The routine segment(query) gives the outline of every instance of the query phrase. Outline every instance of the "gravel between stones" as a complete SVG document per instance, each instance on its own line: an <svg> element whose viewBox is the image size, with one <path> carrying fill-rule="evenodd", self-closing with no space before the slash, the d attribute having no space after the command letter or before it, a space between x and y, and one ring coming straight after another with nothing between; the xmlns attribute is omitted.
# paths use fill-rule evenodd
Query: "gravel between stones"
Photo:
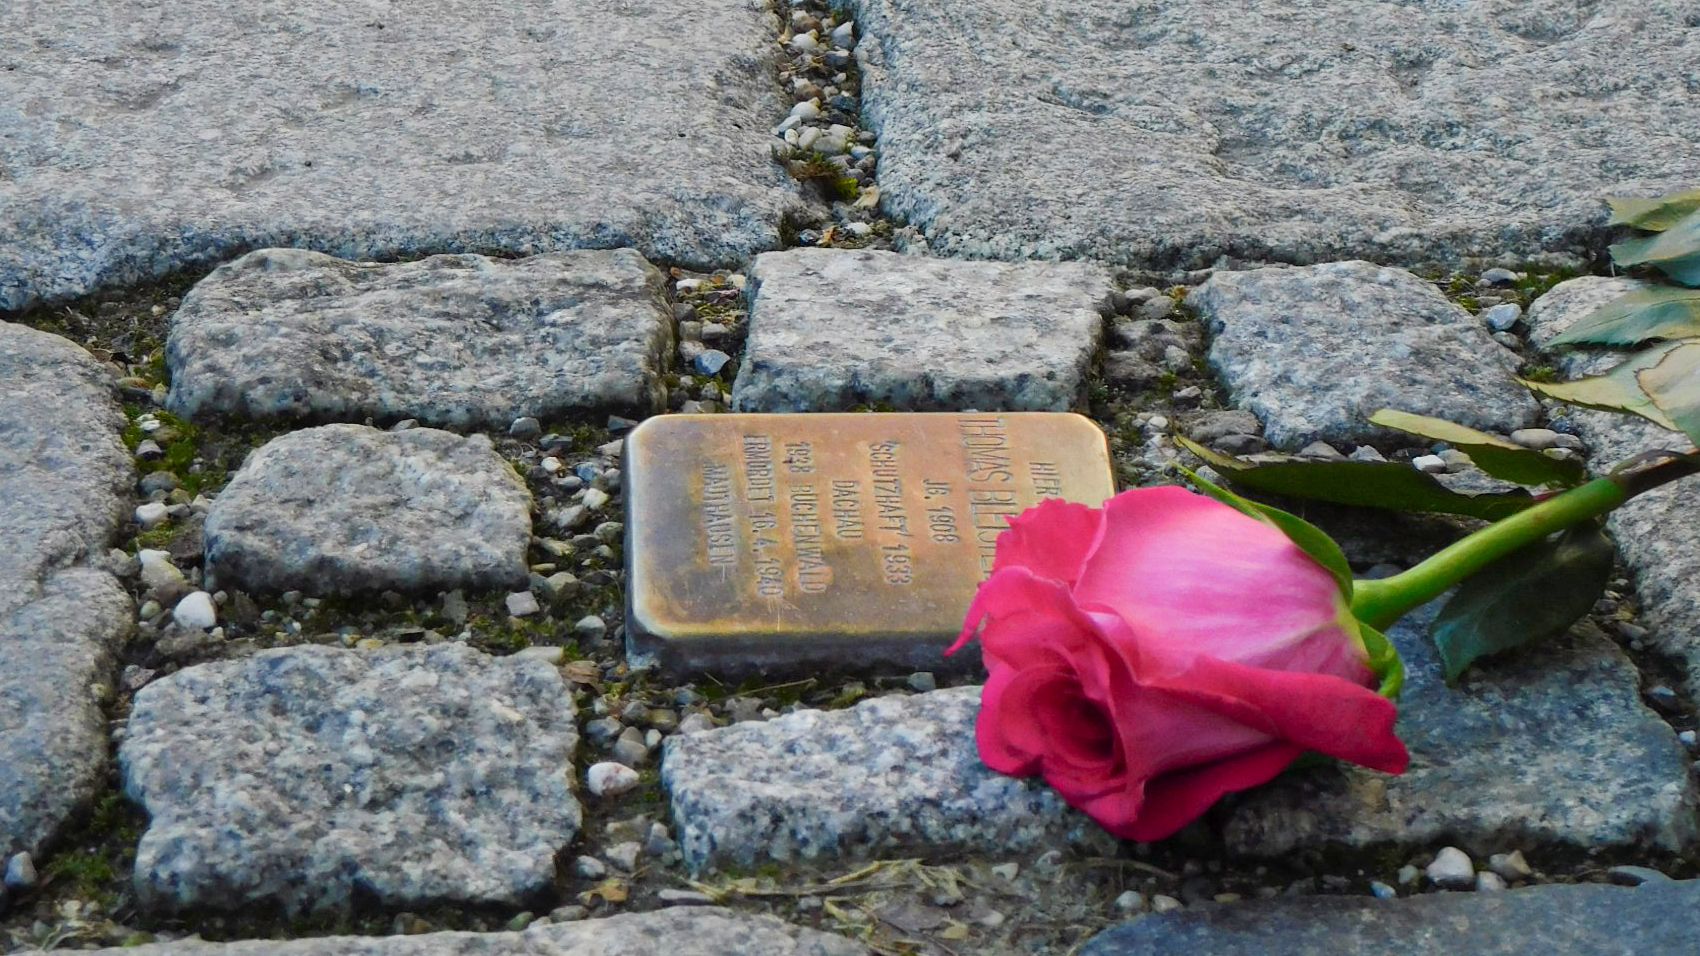
<svg viewBox="0 0 1700 956"><path fill-rule="evenodd" d="M364 901L399 908L442 902L519 906L552 887L556 854L572 844L582 812L570 789L577 736L572 699L558 670L542 661L518 657L492 658L457 644L387 648L367 653L315 646L270 649L245 660L197 665L156 681L137 694L120 756L126 794L152 817L136 853L135 890L151 908L229 910L259 904L295 911L344 910Z"/></svg>
<svg viewBox="0 0 1700 956"><path fill-rule="evenodd" d="M663 750L662 783L668 792L681 853L691 871L757 862L982 852L1008 854L1077 844L1108 851L1115 844L1096 824L1070 808L1041 781L1007 778L983 766L975 749L973 728L980 688L962 687L909 696L876 698L843 711L801 711L784 717L668 738Z"/></svg>
<svg viewBox="0 0 1700 956"><path fill-rule="evenodd" d="M516 418L617 411L643 415L666 407L661 370L671 346L672 322L661 273L632 250L569 252L512 260L457 254L398 264L353 262L303 250L271 249L251 253L214 271L188 294L173 320L167 356L172 378L170 410L189 418L224 416L344 421L416 419L431 425L506 429Z"/></svg>
<svg viewBox="0 0 1700 956"><path fill-rule="evenodd" d="M530 539L530 496L523 482L483 435L465 437L426 427L390 433L366 426L341 424L303 430L279 437L251 454L209 511L204 530L208 576L218 584L260 592L299 590L316 595L346 595L386 590L435 592L463 588L523 588L528 580L526 554Z"/></svg>

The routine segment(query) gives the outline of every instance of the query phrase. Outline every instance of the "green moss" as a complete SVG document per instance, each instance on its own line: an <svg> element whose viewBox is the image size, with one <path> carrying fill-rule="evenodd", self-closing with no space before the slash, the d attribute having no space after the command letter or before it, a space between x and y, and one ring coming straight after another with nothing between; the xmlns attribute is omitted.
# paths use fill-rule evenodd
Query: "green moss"
<svg viewBox="0 0 1700 956"><path fill-rule="evenodd" d="M504 619L472 621L472 644L491 653L513 653L536 644L548 644L547 623L541 619L508 617Z"/></svg>
<svg viewBox="0 0 1700 956"><path fill-rule="evenodd" d="M1559 381L1559 375L1553 367L1546 365L1541 365L1528 368L1521 377L1531 381L1545 383Z"/></svg>
<svg viewBox="0 0 1700 956"><path fill-rule="evenodd" d="M118 792L111 790L94 803L81 826L69 836L67 849L52 857L43 869L45 886L58 886L58 891L80 899L95 901L110 912L127 890L129 872L133 864L135 848L145 824L145 815Z"/></svg>
<svg viewBox="0 0 1700 956"><path fill-rule="evenodd" d="M162 525L140 533L135 538L136 547L143 549L165 550L174 540L181 529L168 525Z"/></svg>
<svg viewBox="0 0 1700 956"><path fill-rule="evenodd" d="M1561 282L1577 277L1581 274L1575 269L1558 269L1544 272L1526 271L1523 278L1517 280L1513 287L1521 304L1526 306Z"/></svg>

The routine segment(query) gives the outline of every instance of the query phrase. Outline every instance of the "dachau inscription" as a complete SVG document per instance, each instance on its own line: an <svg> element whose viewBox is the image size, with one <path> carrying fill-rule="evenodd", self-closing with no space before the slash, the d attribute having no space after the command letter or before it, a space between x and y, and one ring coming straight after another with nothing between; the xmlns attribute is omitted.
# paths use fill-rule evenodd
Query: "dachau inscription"
<svg viewBox="0 0 1700 956"><path fill-rule="evenodd" d="M1097 505L1115 493L1105 435L1082 416L1055 413L949 414L668 415L649 419L627 437L628 642L633 656L658 658L667 670L781 671L813 666L943 668L942 651L956 635L977 584L992 570L996 540L1011 517L1049 497Z"/></svg>

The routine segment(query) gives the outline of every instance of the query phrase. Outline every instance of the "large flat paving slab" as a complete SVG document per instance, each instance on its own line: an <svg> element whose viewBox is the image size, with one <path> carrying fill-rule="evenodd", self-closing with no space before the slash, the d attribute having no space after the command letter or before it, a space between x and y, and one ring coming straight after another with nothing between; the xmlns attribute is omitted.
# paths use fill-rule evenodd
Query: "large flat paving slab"
<svg viewBox="0 0 1700 956"><path fill-rule="evenodd" d="M1476 664L1455 687L1448 687L1426 630L1439 605L1430 605L1411 614L1388 632L1408 668L1397 730L1412 755L1409 770L1396 778L1341 764L1290 772L1266 787L1245 793L1228 814L1223 835L1230 852L1275 858L1305 851L1371 851L1381 847L1451 843L1483 856L1522 847L1560 847L1566 852L1684 852L1700 837L1700 819L1687 756L1671 727L1641 702L1637 669L1611 640L1586 623L1563 637Z"/></svg>
<svg viewBox="0 0 1700 956"><path fill-rule="evenodd" d="M120 755L126 794L146 809L151 819L138 847L133 882L144 905L163 910L274 906L291 912L340 911L365 903L402 908L441 902L519 906L552 887L556 857L577 835L583 811L570 789L578 737L573 702L559 671L539 659L493 657L450 643L362 652L314 645L268 650L247 659L198 665L157 680L137 694Z"/></svg>
<svg viewBox="0 0 1700 956"><path fill-rule="evenodd" d="M1175 953L1207 953L1213 956L1334 956L1338 954L1398 953L1407 956L1525 956L1594 956L1692 952L1695 945L1691 915L1700 901L1700 881L1666 881L1631 888L1601 885L1547 885L1496 893L1439 893L1398 901L1326 896L1207 906L1147 917L1103 933L1081 949L1081 956L1156 956Z"/></svg>
<svg viewBox="0 0 1700 956"><path fill-rule="evenodd" d="M1407 271L1358 260L1294 268L1276 267L1217 273L1188 298L1212 334L1208 360L1235 403L1258 415L1270 443L1292 451L1318 440L1361 444L1389 434L1367 420L1385 407L1439 417L1489 431L1507 432L1536 423L1540 406L1514 378L1519 358L1491 338L1481 322L1444 297L1435 285Z"/></svg>
<svg viewBox="0 0 1700 956"><path fill-rule="evenodd" d="M1042 780L1005 777L983 766L975 749L973 728L981 688L963 687L903 697L876 698L843 711L801 711L765 722L751 722L667 739L661 771L681 852L691 870L759 864L768 860L822 862L899 855L947 856L965 853L1005 854L1076 845L1108 852L1115 843L1093 821L1069 807Z"/></svg>
<svg viewBox="0 0 1700 956"><path fill-rule="evenodd" d="M773 73L776 29L763 0L656 0L641 4L426 0L390 5L304 4L288 0L192 0L164 5L145 0L23 1L0 5L0 225L0 311L81 295L99 286L132 283L266 246L304 246L352 259L457 251L532 253L579 247L635 247L661 262L722 263L778 245L782 219L803 207L796 186L770 155L771 127L786 115Z"/></svg>
<svg viewBox="0 0 1700 956"><path fill-rule="evenodd" d="M226 943L184 941L99 950L105 956L443 956L653 956L728 956L739 952L764 956L867 956L867 947L846 938L784 923L774 917L739 914L717 908L685 907L565 923L540 923L522 932L481 933L449 932L381 937L340 936L286 940L250 940Z"/></svg>
<svg viewBox="0 0 1700 956"><path fill-rule="evenodd" d="M1131 265L1201 268L1222 255L1306 263L1353 257L1403 264L1471 255L1500 257L1579 249L1603 234L1605 194L1660 194L1700 182L1700 115L1691 109L1694 11L1685 0L1571 2L1471 0L1443 3L1346 0L1270 5L1224 0L1141 2L1085 0L1062 7L1044 0L855 0L865 113L880 137L880 184L884 207L919 228L933 250L954 255L1012 258L1090 257Z"/></svg>
<svg viewBox="0 0 1700 956"><path fill-rule="evenodd" d="M750 412L841 411L864 405L908 411L1065 411L1084 403L1086 375L1103 335L1103 314L1113 288L1108 271L1084 263L1019 263L967 262L866 250L799 249L761 255L755 260L747 351L733 388L734 410Z"/></svg>
<svg viewBox="0 0 1700 956"><path fill-rule="evenodd" d="M124 423L112 378L85 350L55 335L0 321L0 605L0 856L40 851L71 816L97 793L104 780L108 745L99 689L110 686L116 647L131 625L131 603L111 574L88 565L104 552L128 509L134 468L119 437Z"/></svg>
<svg viewBox="0 0 1700 956"><path fill-rule="evenodd" d="M186 417L391 422L407 418L452 428L506 428L516 418L616 412L648 414L666 407L662 373L673 335L662 274L633 250L579 250L511 260L472 255L441 255L406 263L353 262L305 250L269 248L220 267L194 287L173 317L166 358L171 374L170 409Z"/></svg>
<svg viewBox="0 0 1700 956"><path fill-rule="evenodd" d="M364 425L335 424L288 433L252 452L209 510L204 529L208 575L219 587L234 586L261 593L297 590L318 595L348 595L393 590L409 592L523 587L527 579L526 552L530 539L530 494L521 480L484 435L462 436L429 427L387 432Z"/></svg>

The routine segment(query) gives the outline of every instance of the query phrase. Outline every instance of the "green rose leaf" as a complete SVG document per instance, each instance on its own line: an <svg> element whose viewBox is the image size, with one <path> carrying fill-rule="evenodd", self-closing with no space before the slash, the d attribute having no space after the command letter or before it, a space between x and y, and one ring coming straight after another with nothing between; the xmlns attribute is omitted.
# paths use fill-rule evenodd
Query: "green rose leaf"
<svg viewBox="0 0 1700 956"><path fill-rule="evenodd" d="M1527 485L1576 485L1586 476L1581 460L1562 460L1483 432L1442 419L1384 408L1370 417L1372 423L1449 444L1466 454L1484 472L1501 480Z"/></svg>
<svg viewBox="0 0 1700 956"><path fill-rule="evenodd" d="M1663 272L1674 281L1690 286L1700 285L1700 211L1689 213L1662 232L1612 245L1610 251L1614 262L1620 266L1649 265Z"/></svg>
<svg viewBox="0 0 1700 956"><path fill-rule="evenodd" d="M1297 546L1331 573L1339 584L1343 595L1349 600L1352 593L1353 580L1351 570L1343 552L1335 541L1319 528L1290 513L1239 496L1204 479L1192 471L1181 469L1202 493L1247 515L1272 524L1284 533Z"/></svg>
<svg viewBox="0 0 1700 956"><path fill-rule="evenodd" d="M1612 211L1609 225L1625 225L1644 230L1658 232L1668 229L1690 213L1700 210L1700 190L1690 190L1652 199L1627 197L1609 198L1605 199Z"/></svg>
<svg viewBox="0 0 1700 956"><path fill-rule="evenodd" d="M1700 342L1687 341L1668 351L1655 367L1639 371L1636 375L1637 382L1656 407L1696 444L1700 446Z"/></svg>
<svg viewBox="0 0 1700 956"><path fill-rule="evenodd" d="M1656 345L1637 353L1604 374L1562 383L1548 383L1520 380L1527 387L1541 395L1572 404L1604 410L1636 414L1672 431L1681 430L1664 411L1657 407L1642 387L1638 377L1641 372L1658 366L1667 355L1685 344L1680 340Z"/></svg>
<svg viewBox="0 0 1700 956"><path fill-rule="evenodd" d="M1319 500L1338 504L1410 512L1454 514L1496 521L1528 507L1534 499L1525 491L1475 495L1455 493L1410 465L1385 462L1331 461L1282 457L1272 461L1245 461L1216 452L1178 435L1175 442L1215 468L1232 483L1240 487L1295 498Z"/></svg>
<svg viewBox="0 0 1700 956"><path fill-rule="evenodd" d="M1372 671L1381 681L1378 691L1382 696L1396 700L1403 686L1405 675L1403 662L1396 649L1384 633L1359 620L1358 625L1360 636L1368 653L1368 662Z"/></svg>
<svg viewBox="0 0 1700 956"><path fill-rule="evenodd" d="M1486 567L1465 581L1438 615L1430 631L1449 683L1455 681L1476 659L1563 632L1593 607L1605 588L1614 565L1613 545L1592 521L1519 550Z"/></svg>
<svg viewBox="0 0 1700 956"><path fill-rule="evenodd" d="M1635 291L1608 302L1584 317L1549 344L1554 346L1591 345L1634 346L1653 339L1673 339L1700 336L1700 290L1676 286L1655 286Z"/></svg>

